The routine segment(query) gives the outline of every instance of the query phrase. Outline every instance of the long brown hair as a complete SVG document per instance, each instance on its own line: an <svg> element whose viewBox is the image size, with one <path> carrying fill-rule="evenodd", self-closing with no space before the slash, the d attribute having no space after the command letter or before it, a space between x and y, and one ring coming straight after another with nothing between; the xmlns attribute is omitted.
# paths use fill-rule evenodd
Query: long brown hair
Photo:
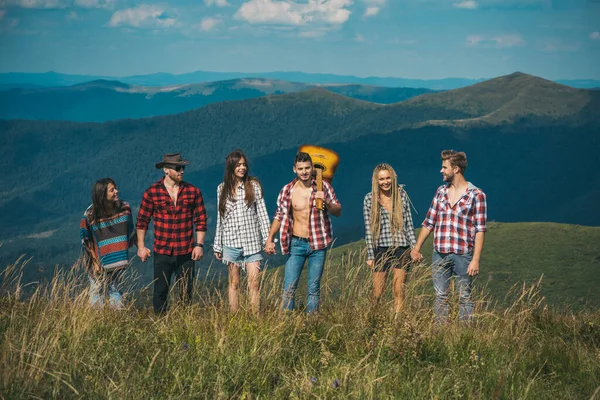
<svg viewBox="0 0 600 400"><path fill-rule="evenodd" d="M113 210L107 210L106 205L107 193L109 184L113 184L117 189L117 186L114 180L110 178L104 178L95 182L95 183L92 189L92 205L90 223L96 223L99 219L108 217L122 211L122 201L116 202L116 208ZM111 211L115 211L112 214Z"/></svg>
<svg viewBox="0 0 600 400"><path fill-rule="evenodd" d="M259 181L255 177L249 176L249 172L248 159L240 149L236 149L226 157L224 178L219 200L219 212L222 218L225 214L227 200L236 201L235 192L237 188L236 185L235 169L240 160L244 159L246 163L246 172L242 180L244 184L245 196L245 202L249 208L254 202L256 193L255 195L254 181L262 188Z"/></svg>
<svg viewBox="0 0 600 400"><path fill-rule="evenodd" d="M403 206L402 197L400 193L401 188L398 187L397 180L397 176L393 168L388 164L383 163L376 166L373 172L372 179L372 196L370 218L371 233L375 244L378 243L381 225L380 216L381 211L380 196L380 190L378 180L378 175L380 171L387 171L391 174L392 180L391 190L392 204L391 212L389 213L392 233L392 238L394 238L397 232L404 236L403 221Z"/></svg>

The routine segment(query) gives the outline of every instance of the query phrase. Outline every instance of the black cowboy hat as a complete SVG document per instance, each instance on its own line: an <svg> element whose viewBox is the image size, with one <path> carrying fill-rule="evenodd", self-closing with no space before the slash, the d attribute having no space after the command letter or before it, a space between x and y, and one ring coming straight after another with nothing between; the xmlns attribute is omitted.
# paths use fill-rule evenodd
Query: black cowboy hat
<svg viewBox="0 0 600 400"><path fill-rule="evenodd" d="M182 159L180 153L174 153L170 154L164 154L163 156L163 160L155 164L157 169L163 168L166 165L182 166L186 166L190 164L189 160Z"/></svg>

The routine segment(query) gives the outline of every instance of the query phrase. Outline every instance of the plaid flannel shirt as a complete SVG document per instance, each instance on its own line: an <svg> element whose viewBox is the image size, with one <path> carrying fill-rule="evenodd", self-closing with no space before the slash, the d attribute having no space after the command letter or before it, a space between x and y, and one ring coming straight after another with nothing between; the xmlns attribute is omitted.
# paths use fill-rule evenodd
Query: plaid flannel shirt
<svg viewBox="0 0 600 400"><path fill-rule="evenodd" d="M474 245L476 232L486 232L487 209L486 196L483 191L469 182L467 190L452 208L448 198L448 184L443 185L438 188L422 226L434 232L434 249L440 253L468 254L472 252Z"/></svg>
<svg viewBox="0 0 600 400"><path fill-rule="evenodd" d="M309 216L309 245L312 250L318 250L327 248L333 242L333 229L331 219L327 210L320 210L313 206L316 192L316 181L314 178L311 183L312 189L309 204L311 208ZM281 247L282 253L288 255L293 233L293 219L292 200L293 188L298 179L296 178L290 183L283 187L280 192L277 201L277 208L274 216L281 224L280 233ZM332 187L327 181L323 181L323 190L326 200L335 204L339 203Z"/></svg>
<svg viewBox="0 0 600 400"><path fill-rule="evenodd" d="M184 255L192 252L195 241L194 231L207 231L207 217L202 195L199 189L186 182L181 182L178 193L177 206L175 206L165 186L163 177L147 189L144 193L138 214L136 228L140 230L147 230L151 219L154 221L154 253L169 255Z"/></svg>
<svg viewBox="0 0 600 400"><path fill-rule="evenodd" d="M248 208L245 199L245 190L243 181L239 184L236 190L236 196L235 200L227 199L226 208L223 218L218 210L219 210L220 199L223 183L220 184L217 189L217 198L218 202L217 211L217 224L213 248L216 253L223 253L223 246L243 249L243 255L250 255L258 253L264 248L269 231L270 223L261 187L259 183L254 181L249 181L254 187L255 199L253 204Z"/></svg>
<svg viewBox="0 0 600 400"><path fill-rule="evenodd" d="M372 192L368 193L364 199L363 212L365 227L365 237L367 246L368 260L374 260L375 257L374 252L377 247L395 247L399 246L414 247L416 240L412 216L410 208L410 202L407 194L403 188L403 185L398 185L398 189L401 196L403 207L403 222L402 231L398 231L395 235L392 235L391 223L389 213L384 207L380 207L380 229L378 242L374 243L370 222L370 217L372 205Z"/></svg>

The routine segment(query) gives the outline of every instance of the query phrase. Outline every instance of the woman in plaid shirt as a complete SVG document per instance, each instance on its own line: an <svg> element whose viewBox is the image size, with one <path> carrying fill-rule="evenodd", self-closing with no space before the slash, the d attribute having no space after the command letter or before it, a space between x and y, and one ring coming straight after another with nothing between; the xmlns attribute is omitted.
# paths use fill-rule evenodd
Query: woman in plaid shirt
<svg viewBox="0 0 600 400"><path fill-rule="evenodd" d="M372 191L365 196L363 211L366 232L367 254L367 264L372 270L374 288L373 293L376 302L380 297L384 288L386 275L389 270L393 268L393 285L394 307L395 312L401 311L404 299L404 291L406 276L410 266L410 250L415 244L416 240L408 196L402 185L398 185L397 176L393 168L387 164L378 164L372 173Z"/></svg>
<svg viewBox="0 0 600 400"><path fill-rule="evenodd" d="M247 159L241 150L235 150L226 157L224 180L217 188L218 209L216 233L213 247L216 258L228 265L229 281L228 295L231 312L237 312L239 305L239 296L238 291L240 276L240 267L247 272L251 306L254 313L258 314L260 301L259 282L262 256L260 252L264 248L268 235L270 223L260 182L255 178L248 175L249 171Z"/></svg>

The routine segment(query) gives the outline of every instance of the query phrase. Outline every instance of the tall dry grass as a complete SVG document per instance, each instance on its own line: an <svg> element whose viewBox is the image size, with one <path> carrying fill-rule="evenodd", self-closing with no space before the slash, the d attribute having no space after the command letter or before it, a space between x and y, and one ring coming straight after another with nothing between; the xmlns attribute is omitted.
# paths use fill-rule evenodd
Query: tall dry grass
<svg viewBox="0 0 600 400"><path fill-rule="evenodd" d="M322 306L319 314L308 316L301 312L281 314L282 269L269 270L261 276L262 306L259 317L252 315L246 296L242 296L241 311L231 315L228 310L225 278L204 270L195 284L194 305L178 305L175 293L171 299L172 308L163 318L154 316L147 303L152 287L141 285L135 275L130 275L127 309L91 308L88 302L87 284L77 265L69 271L57 270L51 282L23 287L19 277L27 262L23 258L3 272L0 302L0 393L3 398L113 398L117 399L208 398L475 398L488 399L597 398L600 381L600 312L557 313L547 308L537 286L515 286L507 296L512 299L511 306L500 309L481 287L476 294L475 320L469 326L455 322L440 326L433 324L430 266L420 265L411 272L403 311L394 315L389 286L385 300L377 305L371 302L371 285L363 254L350 253L335 261L328 260L322 283ZM304 283L297 292L297 306L303 307L306 292ZM456 321L457 295L450 304Z"/></svg>

